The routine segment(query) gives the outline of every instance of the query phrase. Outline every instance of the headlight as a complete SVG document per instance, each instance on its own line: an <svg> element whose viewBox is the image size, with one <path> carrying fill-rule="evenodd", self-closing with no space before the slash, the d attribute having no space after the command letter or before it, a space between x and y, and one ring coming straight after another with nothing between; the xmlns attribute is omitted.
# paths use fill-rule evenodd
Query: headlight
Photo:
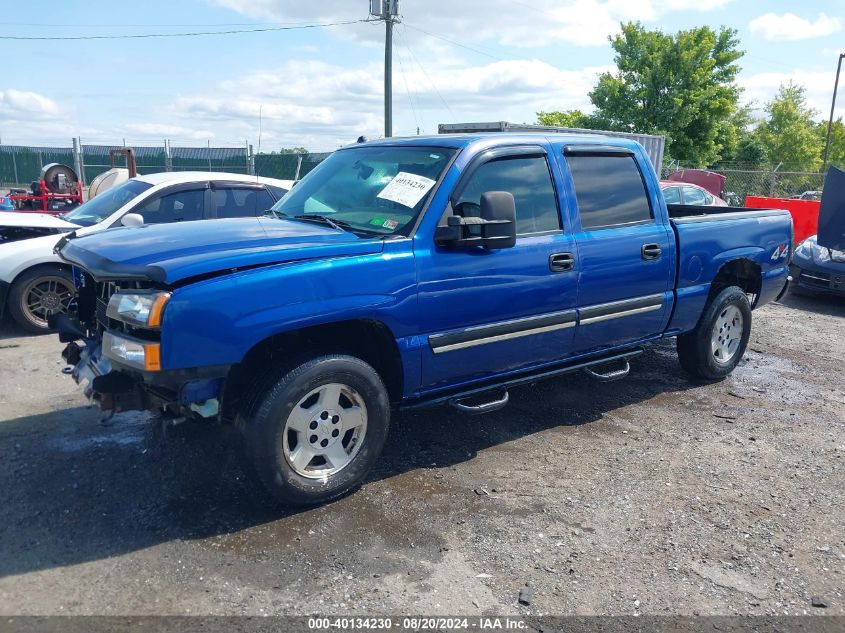
<svg viewBox="0 0 845 633"><path fill-rule="evenodd" d="M171 295L169 292L120 292L113 294L108 304L107 317L136 326L154 328L160 327L163 310Z"/></svg>
<svg viewBox="0 0 845 633"><path fill-rule="evenodd" d="M103 334L102 346L103 354L112 359L145 371L157 371L161 369L160 356L160 344L117 335L107 331Z"/></svg>
<svg viewBox="0 0 845 633"><path fill-rule="evenodd" d="M815 245L815 239L812 237L810 237L801 242L795 250L794 255L807 259L812 259L812 252Z"/></svg>
<svg viewBox="0 0 845 633"><path fill-rule="evenodd" d="M830 260L830 252L827 248L819 246L816 240L816 236L811 236L803 241L795 250L795 255L805 259L815 260L821 263Z"/></svg>

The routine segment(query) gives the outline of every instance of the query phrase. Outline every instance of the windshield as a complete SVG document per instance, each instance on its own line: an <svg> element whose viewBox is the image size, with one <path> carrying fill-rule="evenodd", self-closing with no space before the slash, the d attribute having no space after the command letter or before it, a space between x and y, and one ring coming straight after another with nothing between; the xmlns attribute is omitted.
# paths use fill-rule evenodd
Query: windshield
<svg viewBox="0 0 845 633"><path fill-rule="evenodd" d="M117 186L108 189L72 211L62 216L65 220L81 226L91 226L104 220L137 196L153 186L148 183L136 180L129 180Z"/></svg>
<svg viewBox="0 0 845 633"><path fill-rule="evenodd" d="M438 180L454 154L455 150L430 147L364 146L335 152L312 171L272 208L277 215L293 219L324 216L342 228L366 235L408 234Z"/></svg>

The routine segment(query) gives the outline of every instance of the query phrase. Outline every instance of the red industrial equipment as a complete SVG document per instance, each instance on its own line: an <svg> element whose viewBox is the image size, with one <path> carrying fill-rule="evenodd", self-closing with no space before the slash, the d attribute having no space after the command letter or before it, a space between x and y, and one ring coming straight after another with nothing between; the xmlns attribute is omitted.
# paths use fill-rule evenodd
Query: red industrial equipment
<svg viewBox="0 0 845 633"><path fill-rule="evenodd" d="M9 197L18 211L25 212L35 212L55 214L63 213L83 203L82 185L76 173L71 167L57 163L50 163L42 168L39 179L31 183L29 191L22 189L11 189Z"/></svg>

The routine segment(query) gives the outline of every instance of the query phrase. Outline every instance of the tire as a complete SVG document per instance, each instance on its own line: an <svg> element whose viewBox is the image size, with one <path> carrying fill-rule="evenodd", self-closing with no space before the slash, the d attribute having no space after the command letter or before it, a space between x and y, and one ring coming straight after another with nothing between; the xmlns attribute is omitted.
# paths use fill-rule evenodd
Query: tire
<svg viewBox="0 0 845 633"><path fill-rule="evenodd" d="M380 455L387 437L390 419L390 407L388 393L378 373L362 360L348 355L331 354L303 361L276 379L270 378L244 412L244 433L248 452L257 475L273 496L283 504L314 505L342 496L360 484Z"/></svg>
<svg viewBox="0 0 845 633"><path fill-rule="evenodd" d="M752 316L748 299L744 291L735 285L720 291L707 305L695 329L677 338L677 349L680 363L684 370L695 377L707 380L721 380L731 373L744 354L750 336Z"/></svg>
<svg viewBox="0 0 845 633"><path fill-rule="evenodd" d="M8 309L14 320L26 331L33 334L44 334L52 331L47 322L47 316L61 312L66 312L76 293L71 273L62 267L48 265L35 267L21 273L13 282L8 297ZM39 299L38 293L40 289L41 294Z"/></svg>

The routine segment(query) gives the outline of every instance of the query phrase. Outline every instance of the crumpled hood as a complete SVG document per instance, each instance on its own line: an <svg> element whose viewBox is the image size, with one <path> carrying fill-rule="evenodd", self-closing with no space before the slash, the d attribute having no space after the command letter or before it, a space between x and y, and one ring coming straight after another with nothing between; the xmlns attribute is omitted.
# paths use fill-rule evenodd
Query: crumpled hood
<svg viewBox="0 0 845 633"><path fill-rule="evenodd" d="M67 261L83 267L99 279L136 279L145 278L164 283L173 283L189 278L221 271L318 258L360 255L380 252L383 247L382 240L358 238L355 234L308 222L269 218L243 218L197 221L130 228L117 228L91 235L72 239L61 245L60 255Z"/></svg>
<svg viewBox="0 0 845 633"><path fill-rule="evenodd" d="M10 212L0 212L0 227L30 228L45 229L54 229L70 231L80 226L66 221L54 215L42 213L25 213L8 211Z"/></svg>

